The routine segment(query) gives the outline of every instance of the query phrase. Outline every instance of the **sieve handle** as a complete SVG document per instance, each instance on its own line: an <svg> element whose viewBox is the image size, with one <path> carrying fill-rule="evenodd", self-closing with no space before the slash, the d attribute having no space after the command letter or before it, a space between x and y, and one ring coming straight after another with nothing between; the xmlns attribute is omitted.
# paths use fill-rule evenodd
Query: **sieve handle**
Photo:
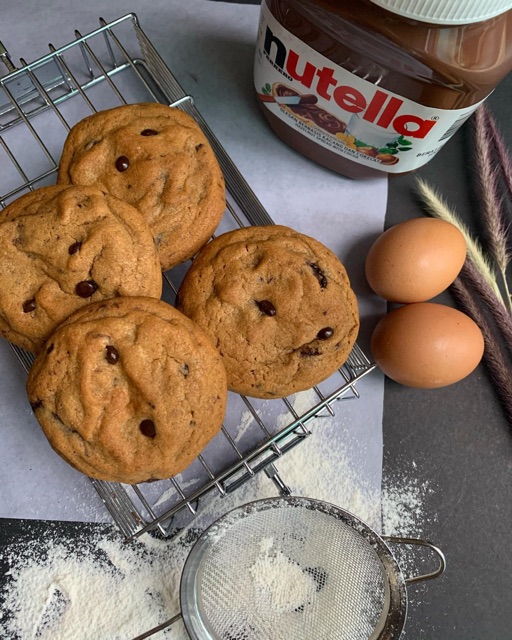
<svg viewBox="0 0 512 640"><path fill-rule="evenodd" d="M413 538L408 538L393 536L382 536L383 540L390 543L397 544L423 546L429 548L438 557L438 566L436 570L429 573L420 575L405 579L406 584L411 584L436 578L440 576L445 571L446 565L446 560L442 551L436 546L430 542L425 540Z"/></svg>
<svg viewBox="0 0 512 640"><path fill-rule="evenodd" d="M157 633L158 632L163 630L170 626L176 622L182 617L180 612L172 618L164 622L142 634L131 640L144 640Z"/></svg>

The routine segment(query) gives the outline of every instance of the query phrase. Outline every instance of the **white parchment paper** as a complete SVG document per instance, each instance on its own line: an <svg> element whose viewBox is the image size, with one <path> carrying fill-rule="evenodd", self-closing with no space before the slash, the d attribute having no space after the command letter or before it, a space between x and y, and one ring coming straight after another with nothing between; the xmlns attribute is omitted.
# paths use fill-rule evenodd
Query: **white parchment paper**
<svg viewBox="0 0 512 640"><path fill-rule="evenodd" d="M136 11L142 27L183 87L194 97L196 105L276 223L284 224L315 237L334 250L346 266L359 302L362 325L359 343L368 352L368 334L375 321L385 310L385 304L370 292L364 280L364 257L372 241L383 228L388 184L385 178L360 183L345 179L310 162L283 144L268 128L255 103L252 87L252 61L260 7L202 0L153 0L149 2L134 0L129 5L121 0L79 2L75 0L46 0L43 10L39 1L28 0L2 7L0 37L16 64L21 56L29 62L46 54L48 42L58 47L74 39L74 28L85 34L97 28L100 16L110 21L132 11ZM2 341L0 345L0 517L96 521L109 521L110 517L87 478L70 467L52 451L33 416L25 397L25 374L8 344ZM363 399L347 403L334 420L339 421L342 437L365 484L380 490L382 459L382 422L383 378L378 372L362 380L358 388ZM313 436L323 437L320 429Z"/></svg>

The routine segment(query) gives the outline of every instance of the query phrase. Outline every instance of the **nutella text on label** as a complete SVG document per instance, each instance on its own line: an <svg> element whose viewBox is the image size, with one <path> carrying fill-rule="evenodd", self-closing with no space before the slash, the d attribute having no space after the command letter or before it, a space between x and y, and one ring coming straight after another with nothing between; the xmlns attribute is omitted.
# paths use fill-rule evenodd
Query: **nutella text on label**
<svg viewBox="0 0 512 640"><path fill-rule="evenodd" d="M402 173L422 166L437 152L475 110L479 103L463 109L447 110L427 107L384 89L359 77L334 63L286 30L273 16L263 0L260 21L254 75L256 92L264 107L289 126L318 145L350 160L385 172Z"/></svg>

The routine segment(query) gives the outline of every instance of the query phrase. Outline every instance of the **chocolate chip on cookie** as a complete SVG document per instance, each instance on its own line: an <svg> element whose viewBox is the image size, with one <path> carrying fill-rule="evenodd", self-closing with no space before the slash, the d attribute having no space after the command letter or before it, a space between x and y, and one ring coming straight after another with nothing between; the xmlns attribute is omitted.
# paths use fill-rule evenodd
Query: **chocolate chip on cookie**
<svg viewBox="0 0 512 640"><path fill-rule="evenodd" d="M112 364L116 364L119 360L119 352L111 345L107 345L106 350L106 359L108 363Z"/></svg>
<svg viewBox="0 0 512 640"><path fill-rule="evenodd" d="M79 251L82 243L79 241L77 242L75 242L69 246L68 250L68 254L73 255Z"/></svg>
<svg viewBox="0 0 512 640"><path fill-rule="evenodd" d="M97 283L92 280L82 281L76 285L75 290L78 295L83 298L89 298L97 291L98 287Z"/></svg>
<svg viewBox="0 0 512 640"><path fill-rule="evenodd" d="M260 310L260 311L268 316L272 317L276 315L276 310L273 304L268 300L262 300L257 303Z"/></svg>
<svg viewBox="0 0 512 640"><path fill-rule="evenodd" d="M324 327L318 332L317 337L320 340L327 340L333 336L334 332L334 330L330 327Z"/></svg>
<svg viewBox="0 0 512 640"><path fill-rule="evenodd" d="M323 288L323 289L327 287L327 278L317 263L309 263L309 266L312 268L316 278L317 278L321 288Z"/></svg>
<svg viewBox="0 0 512 640"><path fill-rule="evenodd" d="M131 164L126 156L119 156L116 160L115 164L116 168L119 172L123 172L127 170Z"/></svg>
<svg viewBox="0 0 512 640"><path fill-rule="evenodd" d="M29 313L35 310L36 308L36 303L35 298L31 298L31 299L24 302L23 305L23 312L25 313Z"/></svg>
<svg viewBox="0 0 512 640"><path fill-rule="evenodd" d="M149 438L154 438L156 435L156 429L155 425L153 421L149 419L145 419L140 423L139 428L142 434Z"/></svg>

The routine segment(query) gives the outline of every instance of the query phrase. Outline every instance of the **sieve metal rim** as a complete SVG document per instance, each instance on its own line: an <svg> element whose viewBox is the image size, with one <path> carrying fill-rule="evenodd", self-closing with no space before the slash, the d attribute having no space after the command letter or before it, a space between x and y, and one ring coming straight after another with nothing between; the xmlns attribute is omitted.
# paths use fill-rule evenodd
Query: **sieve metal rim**
<svg viewBox="0 0 512 640"><path fill-rule="evenodd" d="M372 636L371 640L397 640L401 635L407 615L407 598L406 581L399 566L387 544L370 526L353 514L333 504L311 498L291 496L280 496L257 500L240 506L224 514L206 529L194 545L187 558L181 576L180 591L181 614L186 629L192 640L220 640L217 634L212 634L201 613L200 592L198 585L201 564L209 550L215 545L215 532L222 528L226 530L240 520L265 510L287 507L303 508L318 511L339 520L362 536L375 552L382 566L383 573L388 580L389 594L389 604L387 613L382 627L376 636Z"/></svg>

